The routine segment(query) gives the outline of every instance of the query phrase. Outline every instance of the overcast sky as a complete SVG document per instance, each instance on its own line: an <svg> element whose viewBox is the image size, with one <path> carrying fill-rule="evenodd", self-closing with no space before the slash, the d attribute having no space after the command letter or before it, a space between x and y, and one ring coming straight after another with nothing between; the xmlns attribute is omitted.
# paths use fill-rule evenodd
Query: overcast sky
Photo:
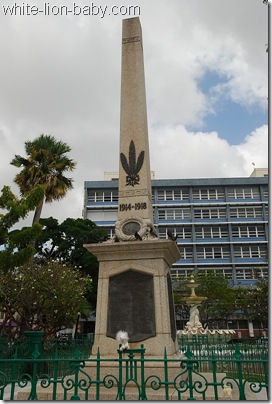
<svg viewBox="0 0 272 404"><path fill-rule="evenodd" d="M45 133L68 143L72 149L70 155L77 163L76 169L71 175L74 180L74 188L63 201L54 203L44 208L42 217L53 216L61 222L68 217L82 217L84 180L103 180L104 171L118 171L119 137L122 19L131 17L121 5L135 5L135 16L140 16L143 35L151 168L157 179L166 178L232 177L249 176L254 167L268 167L268 55L265 50L268 39L268 7L260 0L146 0L103 2L44 0L17 1L17 5L24 4L26 8L6 9L16 4L11 0L0 0L0 55L0 117L1 171L0 186L9 185L19 195L18 187L12 181L19 170L9 164L15 154L25 155L24 142ZM65 12L64 4L70 12Z"/></svg>

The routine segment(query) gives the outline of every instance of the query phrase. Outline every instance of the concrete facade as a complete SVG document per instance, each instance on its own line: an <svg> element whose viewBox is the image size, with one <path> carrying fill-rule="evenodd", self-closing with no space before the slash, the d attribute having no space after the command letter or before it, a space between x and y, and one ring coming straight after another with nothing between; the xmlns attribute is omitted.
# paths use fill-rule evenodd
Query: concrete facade
<svg viewBox="0 0 272 404"><path fill-rule="evenodd" d="M171 230L177 238L178 247L181 253L181 259L174 263L171 270L173 276L189 275L192 271L211 271L220 272L230 277L233 285L242 284L250 284L256 282L256 271L262 276L267 277L268 219L268 177L242 177L240 178L210 178L188 179L157 179L152 181L152 196L154 215L154 224L160 239L167 239L167 230ZM110 237L114 235L118 209L118 180L113 181L85 181L84 218L88 218L107 231Z"/></svg>

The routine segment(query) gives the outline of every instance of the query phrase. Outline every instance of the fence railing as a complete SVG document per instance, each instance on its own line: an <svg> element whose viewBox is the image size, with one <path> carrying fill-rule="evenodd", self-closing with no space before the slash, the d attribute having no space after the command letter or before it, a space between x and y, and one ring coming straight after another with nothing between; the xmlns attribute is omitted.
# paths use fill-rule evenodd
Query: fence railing
<svg viewBox="0 0 272 404"><path fill-rule="evenodd" d="M64 348L57 345L49 348L36 342L34 346L25 342L0 355L0 399L17 400L153 400L196 400L221 400L225 399L240 400L268 400L268 347L253 345L222 345L199 344L196 347L192 341L183 342L180 357L176 356L167 357L166 352L162 358L154 359L147 355L143 344L137 349L130 349L123 352L118 350L114 358L102 358L99 352L90 356L90 341L88 348L85 342L77 343L69 348L66 356Z"/></svg>

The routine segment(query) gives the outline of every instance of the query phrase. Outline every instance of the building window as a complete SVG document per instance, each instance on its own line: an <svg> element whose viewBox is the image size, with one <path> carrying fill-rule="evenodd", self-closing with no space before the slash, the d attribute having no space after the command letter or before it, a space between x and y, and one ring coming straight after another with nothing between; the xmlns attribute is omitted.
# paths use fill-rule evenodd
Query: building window
<svg viewBox="0 0 272 404"><path fill-rule="evenodd" d="M249 245L235 246L234 244L234 254L235 258L261 258L265 259L267 255L267 250L266 245L257 245L247 246Z"/></svg>
<svg viewBox="0 0 272 404"><path fill-rule="evenodd" d="M243 280L254 279L252 269L250 268L243 268L236 271L236 276L237 280Z"/></svg>
<svg viewBox="0 0 272 404"><path fill-rule="evenodd" d="M118 201L118 191L116 190L108 190L100 191L88 190L87 193L87 198L88 202L113 202Z"/></svg>
<svg viewBox="0 0 272 404"><path fill-rule="evenodd" d="M260 197L259 190L257 187L252 187L254 188L229 188L228 191L228 198L233 199L255 199Z"/></svg>
<svg viewBox="0 0 272 404"><path fill-rule="evenodd" d="M176 229L176 235L178 238L185 239L191 239L192 237L192 231L191 227L187 227L177 226Z"/></svg>
<svg viewBox="0 0 272 404"><path fill-rule="evenodd" d="M115 229L111 227L104 227L102 228L106 231L109 238L113 238L115 234Z"/></svg>
<svg viewBox="0 0 272 404"><path fill-rule="evenodd" d="M183 239L190 239L192 238L192 234L191 227L176 226L175 228L167 227L160 227L159 230L159 234L160 238L167 238L167 232L170 231L173 235L175 237Z"/></svg>
<svg viewBox="0 0 272 404"><path fill-rule="evenodd" d="M227 226L196 226L195 231L196 240L197 239L203 239L222 238L228 238L228 230Z"/></svg>
<svg viewBox="0 0 272 404"><path fill-rule="evenodd" d="M268 199L269 194L268 193L268 187L264 187L263 190L263 197L266 199Z"/></svg>
<svg viewBox="0 0 272 404"><path fill-rule="evenodd" d="M215 275L222 275L230 279L232 278L232 268L230 267L217 267L213 268L198 268L198 274L200 275L204 274L207 275L211 273L212 273Z"/></svg>
<svg viewBox="0 0 272 404"><path fill-rule="evenodd" d="M225 198L224 189L222 188L203 188L197 189L199 188L193 188L193 199L196 200L224 200Z"/></svg>
<svg viewBox="0 0 272 404"><path fill-rule="evenodd" d="M222 208L224 207L220 208L195 208L194 211L194 218L197 219L213 219L226 218L226 208Z"/></svg>
<svg viewBox="0 0 272 404"><path fill-rule="evenodd" d="M115 191L104 191L104 202L113 202L118 201L118 194L117 190Z"/></svg>
<svg viewBox="0 0 272 404"><path fill-rule="evenodd" d="M241 225L242 226L237 226L233 225L232 228L232 236L235 238L250 238L265 237L265 230L264 225L249 226L245 226Z"/></svg>
<svg viewBox="0 0 272 404"><path fill-rule="evenodd" d="M260 195L258 187L251 187L249 188L229 188L228 191L228 198L231 199L259 199L260 197Z"/></svg>
<svg viewBox="0 0 272 404"><path fill-rule="evenodd" d="M117 209L104 210L100 209L101 210L95 209L97 210L88 210L87 213L87 219L94 221L92 222L114 221L114 223L117 219L117 215L118 215Z"/></svg>
<svg viewBox="0 0 272 404"><path fill-rule="evenodd" d="M230 217L233 218L262 218L263 216L262 207L260 206L254 207L250 206L252 207L230 207Z"/></svg>
<svg viewBox="0 0 272 404"><path fill-rule="evenodd" d="M174 189L161 189L163 190L158 189L158 200L161 201L171 201L175 200L176 201L185 200L189 200L189 192L188 188L176 188Z"/></svg>
<svg viewBox="0 0 272 404"><path fill-rule="evenodd" d="M228 246L204 246L202 247L197 247L197 259L226 259L230 257L230 251Z"/></svg>
<svg viewBox="0 0 272 404"><path fill-rule="evenodd" d="M178 208L174 209L159 209L158 211L159 219L162 220L179 220L190 219L191 217L191 215L190 208Z"/></svg>
<svg viewBox="0 0 272 404"><path fill-rule="evenodd" d="M180 277L185 278L183 277L189 278L192 272L192 269L182 268L176 268L176 267L171 269L171 273L172 277Z"/></svg>
<svg viewBox="0 0 272 404"><path fill-rule="evenodd" d="M186 246L187 247L182 246L178 246L181 256L181 259L186 260L190 259L191 261L193 257L193 254L192 247Z"/></svg>
<svg viewBox="0 0 272 404"><path fill-rule="evenodd" d="M258 268L256 269L251 267L247 267L239 268L239 266L236 270L236 278L239 280L248 280L246 279L254 280L267 279L268 277L268 273L267 268Z"/></svg>

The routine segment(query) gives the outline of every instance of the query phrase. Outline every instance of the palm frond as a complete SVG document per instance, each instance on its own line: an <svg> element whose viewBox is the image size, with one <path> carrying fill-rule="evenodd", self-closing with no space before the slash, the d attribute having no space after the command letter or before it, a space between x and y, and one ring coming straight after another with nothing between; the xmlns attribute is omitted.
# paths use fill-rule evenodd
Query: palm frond
<svg viewBox="0 0 272 404"><path fill-rule="evenodd" d="M144 158L144 151L141 151L139 156L138 157L136 166L135 170L135 174L137 175L141 169L143 164Z"/></svg>
<svg viewBox="0 0 272 404"><path fill-rule="evenodd" d="M135 173L136 161L136 154L135 145L133 140L131 140L129 148L129 163L130 173Z"/></svg>
<svg viewBox="0 0 272 404"><path fill-rule="evenodd" d="M59 200L65 196L69 189L73 188L72 179L64 176L63 173L67 171L73 171L76 165L75 161L71 159L66 155L71 149L67 144L61 141L57 141L53 136L43 134L31 141L25 141L25 150L27 155L27 159L17 154L11 162L11 164L17 167L23 167L21 171L16 175L14 181L19 187L22 195L27 195L32 189L38 185L41 185L44 190L46 202L51 202L54 200Z"/></svg>
<svg viewBox="0 0 272 404"><path fill-rule="evenodd" d="M128 164L126 156L122 153L120 153L120 158L122 166L124 170L127 174L128 175L130 175L130 168Z"/></svg>

